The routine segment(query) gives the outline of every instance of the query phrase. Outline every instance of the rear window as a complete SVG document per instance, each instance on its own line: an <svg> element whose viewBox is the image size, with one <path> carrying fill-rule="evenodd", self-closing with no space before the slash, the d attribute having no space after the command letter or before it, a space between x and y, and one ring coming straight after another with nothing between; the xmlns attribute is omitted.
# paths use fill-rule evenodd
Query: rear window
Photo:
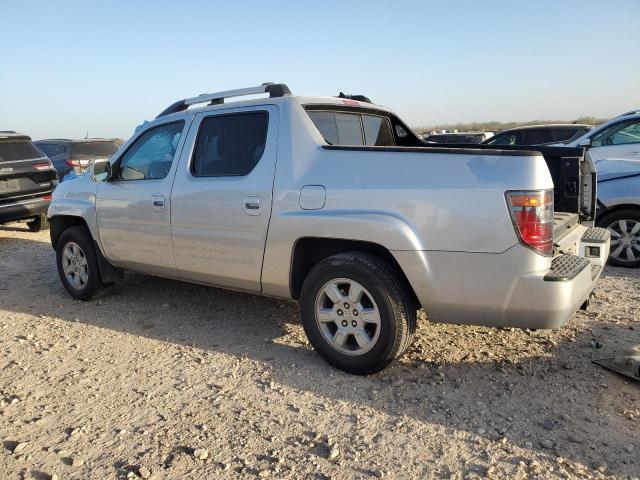
<svg viewBox="0 0 640 480"><path fill-rule="evenodd" d="M321 111L312 110L307 112L316 127L327 142L332 145L359 146L365 145L370 146L394 146L395 142L390 122L388 118L382 116L366 114L345 112Z"/></svg>
<svg viewBox="0 0 640 480"><path fill-rule="evenodd" d="M13 141L7 142L0 142L0 162L30 159L40 158L44 156L41 151L30 141Z"/></svg>
<svg viewBox="0 0 640 480"><path fill-rule="evenodd" d="M117 145L113 142L83 142L81 143L73 143L71 149L73 154L76 155L101 156L108 157L112 156L118 149Z"/></svg>
<svg viewBox="0 0 640 480"><path fill-rule="evenodd" d="M54 157L63 154L66 150L66 146L63 144L44 144L38 143L38 148L44 152L49 158Z"/></svg>

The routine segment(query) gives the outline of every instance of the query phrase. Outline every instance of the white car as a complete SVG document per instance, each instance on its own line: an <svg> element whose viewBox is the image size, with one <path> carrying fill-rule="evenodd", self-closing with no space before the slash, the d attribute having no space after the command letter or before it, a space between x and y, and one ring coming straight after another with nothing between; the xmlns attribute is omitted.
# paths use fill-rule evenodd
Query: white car
<svg viewBox="0 0 640 480"><path fill-rule="evenodd" d="M621 115L579 137L566 145L570 147L588 147L591 157L594 162L604 159L612 159L635 160L640 161L640 110L636 110Z"/></svg>

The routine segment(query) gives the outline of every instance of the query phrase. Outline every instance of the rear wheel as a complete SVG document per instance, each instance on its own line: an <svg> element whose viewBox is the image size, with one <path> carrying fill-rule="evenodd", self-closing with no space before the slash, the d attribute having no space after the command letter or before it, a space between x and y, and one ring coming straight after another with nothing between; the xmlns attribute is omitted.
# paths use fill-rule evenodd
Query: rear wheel
<svg viewBox="0 0 640 480"><path fill-rule="evenodd" d="M609 257L609 264L617 266L631 268L636 268L640 267L640 210L628 209L624 209L607 214L599 220L598 226L605 228L611 233L611 245Z"/></svg>
<svg viewBox="0 0 640 480"><path fill-rule="evenodd" d="M100 277L99 269L93 242L90 235L84 227L76 226L65 230L60 236L57 243L56 256L58 273L64 287L75 299L88 300L101 290L103 286Z"/></svg>
<svg viewBox="0 0 640 480"><path fill-rule="evenodd" d="M45 215L40 215L27 222L27 226L31 232L38 232L49 227L47 216Z"/></svg>
<svg viewBox="0 0 640 480"><path fill-rule="evenodd" d="M406 350L412 339L416 323L416 310L407 284L394 267L384 260L371 254L357 252L334 255L318 263L308 275L303 284L300 303L302 322L309 341L320 355L332 365L349 373L368 374L380 371Z"/></svg>

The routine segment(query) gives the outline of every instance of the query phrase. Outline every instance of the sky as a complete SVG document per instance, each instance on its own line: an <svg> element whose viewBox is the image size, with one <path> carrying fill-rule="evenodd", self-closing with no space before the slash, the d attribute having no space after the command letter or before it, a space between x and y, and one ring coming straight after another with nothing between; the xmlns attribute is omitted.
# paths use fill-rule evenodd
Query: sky
<svg viewBox="0 0 640 480"><path fill-rule="evenodd" d="M155 116L173 101L203 93L258 85L266 81L287 84L294 94L333 96L341 91L368 95L375 103L391 107L413 127L455 122L554 119L572 120L584 115L606 118L640 106L640 0L592 0L376 1L201 1L197 0L113 1L60 1L0 0L0 130L17 130L38 139L50 137L130 137L136 125Z"/></svg>

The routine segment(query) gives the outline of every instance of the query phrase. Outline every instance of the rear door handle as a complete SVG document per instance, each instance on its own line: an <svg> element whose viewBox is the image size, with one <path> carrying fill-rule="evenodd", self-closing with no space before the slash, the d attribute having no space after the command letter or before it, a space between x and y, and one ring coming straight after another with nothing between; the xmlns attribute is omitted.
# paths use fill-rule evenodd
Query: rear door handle
<svg viewBox="0 0 640 480"><path fill-rule="evenodd" d="M261 211L261 201L259 195L247 195L242 200L245 213L252 216L256 216L260 215Z"/></svg>
<svg viewBox="0 0 640 480"><path fill-rule="evenodd" d="M163 212L165 207L165 200L164 195L160 194L153 194L152 196L153 210L159 212Z"/></svg>

